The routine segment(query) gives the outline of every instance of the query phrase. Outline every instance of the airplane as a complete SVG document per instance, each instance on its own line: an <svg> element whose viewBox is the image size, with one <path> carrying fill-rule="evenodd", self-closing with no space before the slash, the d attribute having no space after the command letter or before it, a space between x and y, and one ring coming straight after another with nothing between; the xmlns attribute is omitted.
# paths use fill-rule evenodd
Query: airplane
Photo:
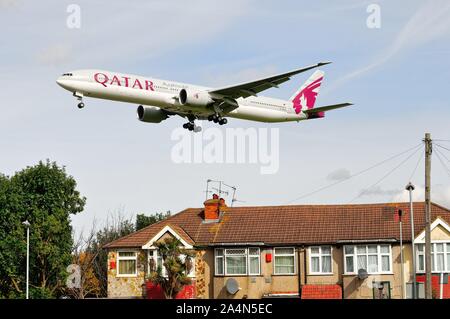
<svg viewBox="0 0 450 319"><path fill-rule="evenodd" d="M183 128L196 132L201 131L201 127L195 124L195 120L206 120L223 125L228 123L227 117L262 122L281 122L296 121L323 118L327 111L352 105L352 103L343 103L318 107L314 107L317 96L324 77L324 71L316 70L305 83L287 100L258 96L259 93L270 88L278 88L280 84L290 80L292 76L326 65L332 62L321 62L306 67L248 82L217 88L212 88L134 75L124 74L101 70L91 69L73 71L62 74L56 81L58 85L71 92L79 101L78 108L84 108L83 97L90 97L138 104L137 111L137 116L140 121L151 123L159 123L175 115L187 118L188 122L184 124Z"/></svg>

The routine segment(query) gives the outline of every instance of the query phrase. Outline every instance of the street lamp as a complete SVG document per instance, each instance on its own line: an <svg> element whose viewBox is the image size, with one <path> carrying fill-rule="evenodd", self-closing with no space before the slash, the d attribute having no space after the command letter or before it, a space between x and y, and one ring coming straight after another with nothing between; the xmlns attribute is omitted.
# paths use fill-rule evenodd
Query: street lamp
<svg viewBox="0 0 450 319"><path fill-rule="evenodd" d="M413 184L410 182L406 185L405 189L409 191L410 213L411 234L412 256L412 265L413 271L412 269L413 276L412 295L412 299L416 299L417 290L416 289L416 266L415 245L414 218L413 203L412 196L412 192L415 188Z"/></svg>
<svg viewBox="0 0 450 319"><path fill-rule="evenodd" d="M27 220L21 223L27 227L27 247L26 266L26 299L29 299L29 233L30 225L31 225L28 220Z"/></svg>
<svg viewBox="0 0 450 319"><path fill-rule="evenodd" d="M403 244L402 225L402 211L400 208L398 211L399 223L400 230L399 228L400 238L400 260L401 266L401 285L402 299L406 298L405 297L405 286L404 273L404 269L403 248Z"/></svg>

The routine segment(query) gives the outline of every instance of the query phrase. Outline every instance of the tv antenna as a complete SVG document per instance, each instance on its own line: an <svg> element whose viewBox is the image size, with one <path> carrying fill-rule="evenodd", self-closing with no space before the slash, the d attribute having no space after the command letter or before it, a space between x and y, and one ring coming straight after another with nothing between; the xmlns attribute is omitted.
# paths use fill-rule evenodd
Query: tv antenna
<svg viewBox="0 0 450 319"><path fill-rule="evenodd" d="M210 183L214 183L218 186L214 187L211 187L211 189L216 191L218 194L220 198L222 194L224 194L229 197L230 191L231 189L232 193L232 198L230 207L231 206L232 208L233 204L238 200L234 197L236 196L237 187L229 185L222 181L218 180L216 180L208 179L207 181L205 194L206 192L206 199L207 201L210 191ZM230 190L224 190L223 187L225 187L229 189Z"/></svg>

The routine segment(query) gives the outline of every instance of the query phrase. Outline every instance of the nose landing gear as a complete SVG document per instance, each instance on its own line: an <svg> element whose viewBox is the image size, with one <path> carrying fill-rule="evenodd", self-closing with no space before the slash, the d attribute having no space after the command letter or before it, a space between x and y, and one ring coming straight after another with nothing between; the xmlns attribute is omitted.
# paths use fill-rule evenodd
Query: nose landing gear
<svg viewBox="0 0 450 319"><path fill-rule="evenodd" d="M83 99L83 94L78 92L74 92L73 94L74 98L75 96L79 102L77 105L78 108L80 109L84 108L85 104L83 102L82 97Z"/></svg>

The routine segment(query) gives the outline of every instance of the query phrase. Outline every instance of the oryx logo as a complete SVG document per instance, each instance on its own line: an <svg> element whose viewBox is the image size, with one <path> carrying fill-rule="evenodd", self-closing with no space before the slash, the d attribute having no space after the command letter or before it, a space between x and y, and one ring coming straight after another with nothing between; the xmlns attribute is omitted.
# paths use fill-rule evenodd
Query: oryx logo
<svg viewBox="0 0 450 319"><path fill-rule="evenodd" d="M318 70L312 74L294 95L289 99L292 101L294 110L298 114L303 110L312 109L316 101L317 96L324 77L324 71Z"/></svg>
<svg viewBox="0 0 450 319"><path fill-rule="evenodd" d="M194 96L197 100L199 98L199 94L197 93L195 93Z"/></svg>

